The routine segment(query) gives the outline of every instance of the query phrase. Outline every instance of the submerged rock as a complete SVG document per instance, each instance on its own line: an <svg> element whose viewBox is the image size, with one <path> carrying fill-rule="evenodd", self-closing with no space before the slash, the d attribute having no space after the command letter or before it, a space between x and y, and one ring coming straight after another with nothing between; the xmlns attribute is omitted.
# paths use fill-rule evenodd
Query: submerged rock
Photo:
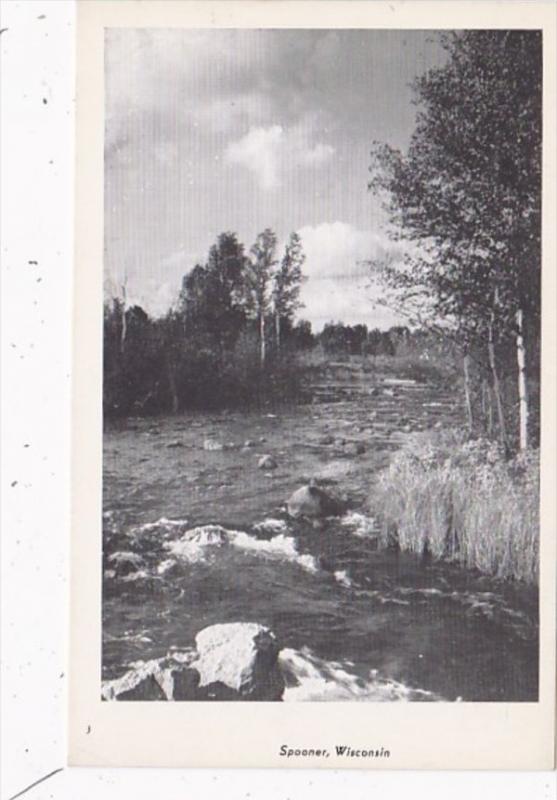
<svg viewBox="0 0 557 800"><path fill-rule="evenodd" d="M214 625L204 629L196 635L196 644L198 659L190 666L200 674L199 688L206 690L208 699L235 699L269 701L278 701L282 699L285 686L283 677L278 665L279 646L274 635L268 628L256 623L229 623Z"/></svg>
<svg viewBox="0 0 557 800"><path fill-rule="evenodd" d="M258 462L258 468L268 470L272 469L276 469L278 465L275 459L271 455L266 454L261 457Z"/></svg>
<svg viewBox="0 0 557 800"><path fill-rule="evenodd" d="M346 455L351 455L355 456L359 455L364 454L366 449L364 443L360 441L348 441L344 446L344 451Z"/></svg>
<svg viewBox="0 0 557 800"><path fill-rule="evenodd" d="M203 449L207 451L221 451L225 449L223 443L213 439L206 439L203 444Z"/></svg>
<svg viewBox="0 0 557 800"><path fill-rule="evenodd" d="M290 496L287 502L287 506L288 512L291 517L298 518L302 517L315 518L338 515L342 509L342 505L338 499L334 497L323 489L311 483L298 489Z"/></svg>
<svg viewBox="0 0 557 800"><path fill-rule="evenodd" d="M130 551L118 551L113 553L108 557L108 561L116 577L124 577L135 573L144 567L144 561L141 555Z"/></svg>

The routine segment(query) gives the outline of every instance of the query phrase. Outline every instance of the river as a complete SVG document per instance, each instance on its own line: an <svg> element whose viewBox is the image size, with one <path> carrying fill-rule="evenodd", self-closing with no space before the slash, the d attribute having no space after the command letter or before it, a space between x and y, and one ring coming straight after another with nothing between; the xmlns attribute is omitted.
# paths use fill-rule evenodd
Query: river
<svg viewBox="0 0 557 800"><path fill-rule="evenodd" d="M140 662L193 648L195 635L206 626L220 622L254 621L271 627L282 646L281 662L288 676L285 700L533 701L537 700L538 640L536 592L443 564L377 547L375 521L368 500L371 483L410 431L461 424L461 409L451 390L408 381L348 374L342 383L319 395L321 402L285 409L131 419L107 426L104 439L103 560L103 680L115 679ZM290 493L313 478L346 494L349 509L344 514L315 525L289 520L284 505ZM279 466L271 471L258 468L258 460L268 453ZM357 454L346 443L359 443L364 452ZM199 528L193 542L184 533Z"/></svg>

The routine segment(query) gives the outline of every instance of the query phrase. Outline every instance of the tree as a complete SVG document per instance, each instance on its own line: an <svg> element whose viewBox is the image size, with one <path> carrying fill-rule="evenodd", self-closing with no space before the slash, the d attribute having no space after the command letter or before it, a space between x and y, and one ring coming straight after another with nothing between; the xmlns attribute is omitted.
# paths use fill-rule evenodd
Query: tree
<svg viewBox="0 0 557 800"><path fill-rule="evenodd" d="M301 237L293 231L285 248L285 252L280 264L273 277L272 296L273 311L274 317L277 349L280 349L282 328L287 324L291 324L297 311L302 305L300 301L300 292L303 279L302 268L305 258L303 251Z"/></svg>
<svg viewBox="0 0 557 800"><path fill-rule="evenodd" d="M386 193L386 208L397 231L395 236L413 244L403 270L386 270L387 281L405 296L424 303L429 319L443 319L463 345L465 372L471 348L480 343L488 356L499 419L500 436L505 440L505 423L500 394L496 346L510 337L516 340L521 415L520 446L527 446L526 339L538 336L540 309L541 197L541 32L492 30L448 34L441 39L449 57L446 65L429 71L415 82L414 89L420 109L407 154L384 145L374 148L370 189Z"/></svg>
<svg viewBox="0 0 557 800"><path fill-rule="evenodd" d="M103 403L106 414L129 414L135 409L141 410L150 396L159 378L160 364L160 349L154 333L153 322L142 308L136 305L131 306L124 311L122 300L115 298L104 306L104 360ZM126 330L126 337L122 337L122 330Z"/></svg>
<svg viewBox="0 0 557 800"><path fill-rule="evenodd" d="M292 328L290 335L294 348L304 350L312 348L316 342L312 330L311 322L302 319L298 321L296 325Z"/></svg>
<svg viewBox="0 0 557 800"><path fill-rule="evenodd" d="M243 245L239 242L235 233L226 232L219 235L217 241L210 249L206 265L197 265L183 280L179 304L179 308L185 319L185 326L188 333L206 337L222 353L234 346L245 320L245 312L243 306L243 280L247 261Z"/></svg>
<svg viewBox="0 0 557 800"><path fill-rule="evenodd" d="M247 311L258 323L260 346L260 363L264 368L266 357L266 319L270 310L270 285L273 269L276 264L275 254L277 243L276 234L268 228L257 236L256 241L250 251L252 257L248 265L246 273L244 297Z"/></svg>

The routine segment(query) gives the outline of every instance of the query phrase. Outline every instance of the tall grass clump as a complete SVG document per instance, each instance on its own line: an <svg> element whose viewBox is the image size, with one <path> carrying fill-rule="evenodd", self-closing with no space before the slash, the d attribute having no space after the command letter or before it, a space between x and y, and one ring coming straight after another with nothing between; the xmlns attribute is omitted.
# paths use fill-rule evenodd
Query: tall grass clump
<svg viewBox="0 0 557 800"><path fill-rule="evenodd" d="M404 449L394 457L388 470L380 475L374 496L375 510L380 523L382 544L397 545L401 550L430 555L436 559L445 559L499 578L520 580L529 583L537 583L539 563L539 453L534 450L520 454L508 461L496 443L482 439L466 440L457 431L414 435Z"/></svg>

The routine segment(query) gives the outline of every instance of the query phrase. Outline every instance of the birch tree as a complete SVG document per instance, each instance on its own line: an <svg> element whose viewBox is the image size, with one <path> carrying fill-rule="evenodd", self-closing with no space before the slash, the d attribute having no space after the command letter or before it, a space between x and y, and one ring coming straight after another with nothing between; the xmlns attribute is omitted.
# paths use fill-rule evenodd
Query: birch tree
<svg viewBox="0 0 557 800"><path fill-rule="evenodd" d="M271 310L271 280L274 268L277 263L275 256L277 244L277 236L269 227L257 236L256 241L250 251L251 259L246 271L246 302L248 311L257 321L258 325L260 349L260 359L261 367L265 367L266 355L266 322Z"/></svg>
<svg viewBox="0 0 557 800"><path fill-rule="evenodd" d="M468 340L484 348L489 362L501 436L506 439L496 351L497 337L515 337L520 404L520 447L528 445L527 342L537 335L540 314L541 230L541 113L542 63L541 32L532 30L494 30L457 33L441 36L448 58L445 65L431 70L415 81L414 88L418 114L408 150L405 154L387 145L374 146L370 188L383 195L395 237L413 244L403 269L392 280L409 296L421 287L428 300L430 314L446 321Z"/></svg>
<svg viewBox="0 0 557 800"><path fill-rule="evenodd" d="M303 251L301 237L294 231L290 236L282 259L273 276L272 295L273 314L275 325L276 348L280 350L282 329L286 323L292 323L295 313L302 305L300 301L300 293L303 280L302 268L305 261L305 255Z"/></svg>

